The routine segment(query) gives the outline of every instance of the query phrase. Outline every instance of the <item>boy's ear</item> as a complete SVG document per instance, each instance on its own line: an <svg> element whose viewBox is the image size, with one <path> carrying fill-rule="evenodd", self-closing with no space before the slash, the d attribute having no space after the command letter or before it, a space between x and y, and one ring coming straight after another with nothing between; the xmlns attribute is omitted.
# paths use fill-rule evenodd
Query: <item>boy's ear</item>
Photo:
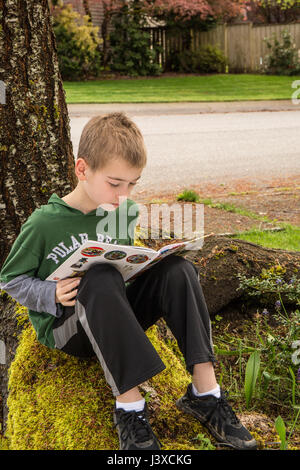
<svg viewBox="0 0 300 470"><path fill-rule="evenodd" d="M80 157L76 159L75 166L75 173L77 177L80 181L82 181L86 179L86 171L88 167L88 166L84 158Z"/></svg>

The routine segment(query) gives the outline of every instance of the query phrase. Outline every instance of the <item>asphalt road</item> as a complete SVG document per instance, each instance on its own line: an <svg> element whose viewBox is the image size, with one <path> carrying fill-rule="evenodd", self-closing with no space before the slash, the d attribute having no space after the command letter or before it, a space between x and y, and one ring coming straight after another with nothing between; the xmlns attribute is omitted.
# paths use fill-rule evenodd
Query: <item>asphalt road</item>
<svg viewBox="0 0 300 470"><path fill-rule="evenodd" d="M148 154L148 163L134 192L147 192L160 195L181 190L192 185L200 185L204 183L224 183L237 179L245 178L256 183L269 178L286 177L300 174L300 107L287 102L278 102L268 105L263 102L249 102L248 107L239 103L219 103L214 107L212 103L205 104L201 107L196 103L154 105L117 105L111 106L95 105L69 106L71 133L75 158L82 129L91 116L114 110L124 110L139 126L144 136Z"/></svg>

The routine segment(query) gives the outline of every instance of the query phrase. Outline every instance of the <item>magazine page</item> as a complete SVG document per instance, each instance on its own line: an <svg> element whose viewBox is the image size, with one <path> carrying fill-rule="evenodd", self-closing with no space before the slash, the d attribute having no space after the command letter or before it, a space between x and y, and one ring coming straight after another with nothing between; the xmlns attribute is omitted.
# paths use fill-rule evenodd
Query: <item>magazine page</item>
<svg viewBox="0 0 300 470"><path fill-rule="evenodd" d="M203 245L203 239L213 234L208 234L210 235L200 236L196 237L192 239L167 245L162 247L158 252L161 256L159 257L163 257L169 254L174 253L181 251L191 251L201 249Z"/></svg>
<svg viewBox="0 0 300 470"><path fill-rule="evenodd" d="M150 268L155 264L160 261L167 256L177 253L178 254L184 251L191 251L200 249L202 247L204 238L211 235L211 234L199 237L189 240L181 242L178 242L166 245L160 248L150 262L146 263L127 280L133 280L145 271Z"/></svg>
<svg viewBox="0 0 300 470"><path fill-rule="evenodd" d="M114 265L121 273L125 281L126 281L142 269L145 265L149 263L157 256L157 252L153 249L127 245L121 245L92 241L88 240L79 248L45 280L56 281L70 277L81 277L94 263L108 263Z"/></svg>
<svg viewBox="0 0 300 470"><path fill-rule="evenodd" d="M87 270L94 264L99 263L108 263L113 265L119 270L123 277L125 282L134 279L143 272L168 255L175 253L179 253L186 250L196 250L202 247L204 237L199 237L192 240L174 243L163 246L160 250L156 251L150 248L130 245L120 245L94 241L88 240L79 248L45 280L56 281L71 277L82 277Z"/></svg>

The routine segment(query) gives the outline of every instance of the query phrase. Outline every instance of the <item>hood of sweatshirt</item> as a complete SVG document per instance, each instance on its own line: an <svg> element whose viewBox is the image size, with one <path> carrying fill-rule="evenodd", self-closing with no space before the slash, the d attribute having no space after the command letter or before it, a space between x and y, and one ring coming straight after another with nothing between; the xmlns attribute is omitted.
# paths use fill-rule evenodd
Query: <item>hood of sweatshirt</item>
<svg viewBox="0 0 300 470"><path fill-rule="evenodd" d="M73 207L68 204L55 193L53 193L49 199L47 205L43 205L42 204L41 209L45 210L49 210L49 205L54 205L64 206L66 211L68 211L77 215L87 216L92 215L96 215L97 209L94 209L87 213L84 213L78 209L77 209ZM116 211L117 211L124 208L123 207L127 205L129 207L136 203L130 199L126 199L115 210ZM55 213L56 211L60 211L63 209L60 207L51 207L50 210L51 213ZM98 213L100 216L100 206L98 209ZM115 212L113 211L105 211L106 210L103 211L107 213L111 212Z"/></svg>

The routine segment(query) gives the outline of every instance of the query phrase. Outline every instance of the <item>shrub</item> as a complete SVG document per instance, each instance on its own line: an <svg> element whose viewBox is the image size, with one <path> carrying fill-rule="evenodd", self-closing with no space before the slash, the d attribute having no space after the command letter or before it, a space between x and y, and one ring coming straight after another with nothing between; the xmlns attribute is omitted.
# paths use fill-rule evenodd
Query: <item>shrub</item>
<svg viewBox="0 0 300 470"><path fill-rule="evenodd" d="M271 50L270 54L266 55L264 59L263 72L267 74L280 75L295 75L300 74L300 61L299 52L296 48L296 45L292 43L292 39L290 33L286 30L281 30L282 43L277 39L274 32L271 38L263 38L269 50ZM273 39L273 43L271 42Z"/></svg>
<svg viewBox="0 0 300 470"><path fill-rule="evenodd" d="M83 16L74 11L71 4L64 5L59 1L59 5L54 7L52 20L54 32L56 37L57 50L60 70L63 80L76 80L85 79L92 76L97 76L101 68L101 55L99 48L101 41L98 36L98 27L92 26L87 15Z"/></svg>
<svg viewBox="0 0 300 470"><path fill-rule="evenodd" d="M191 73L221 73L225 72L228 61L220 49L213 46L209 45L202 47L196 51L186 50L172 54L169 62L169 66L173 71Z"/></svg>
<svg viewBox="0 0 300 470"><path fill-rule="evenodd" d="M125 5L118 13L114 15L112 22L113 30L110 35L111 58L110 63L111 70L134 77L136 76L157 75L161 74L161 66L155 62L156 54L161 48L157 46L154 50L150 48L150 33L142 29L145 24L145 18L143 13L134 2L130 5Z"/></svg>

